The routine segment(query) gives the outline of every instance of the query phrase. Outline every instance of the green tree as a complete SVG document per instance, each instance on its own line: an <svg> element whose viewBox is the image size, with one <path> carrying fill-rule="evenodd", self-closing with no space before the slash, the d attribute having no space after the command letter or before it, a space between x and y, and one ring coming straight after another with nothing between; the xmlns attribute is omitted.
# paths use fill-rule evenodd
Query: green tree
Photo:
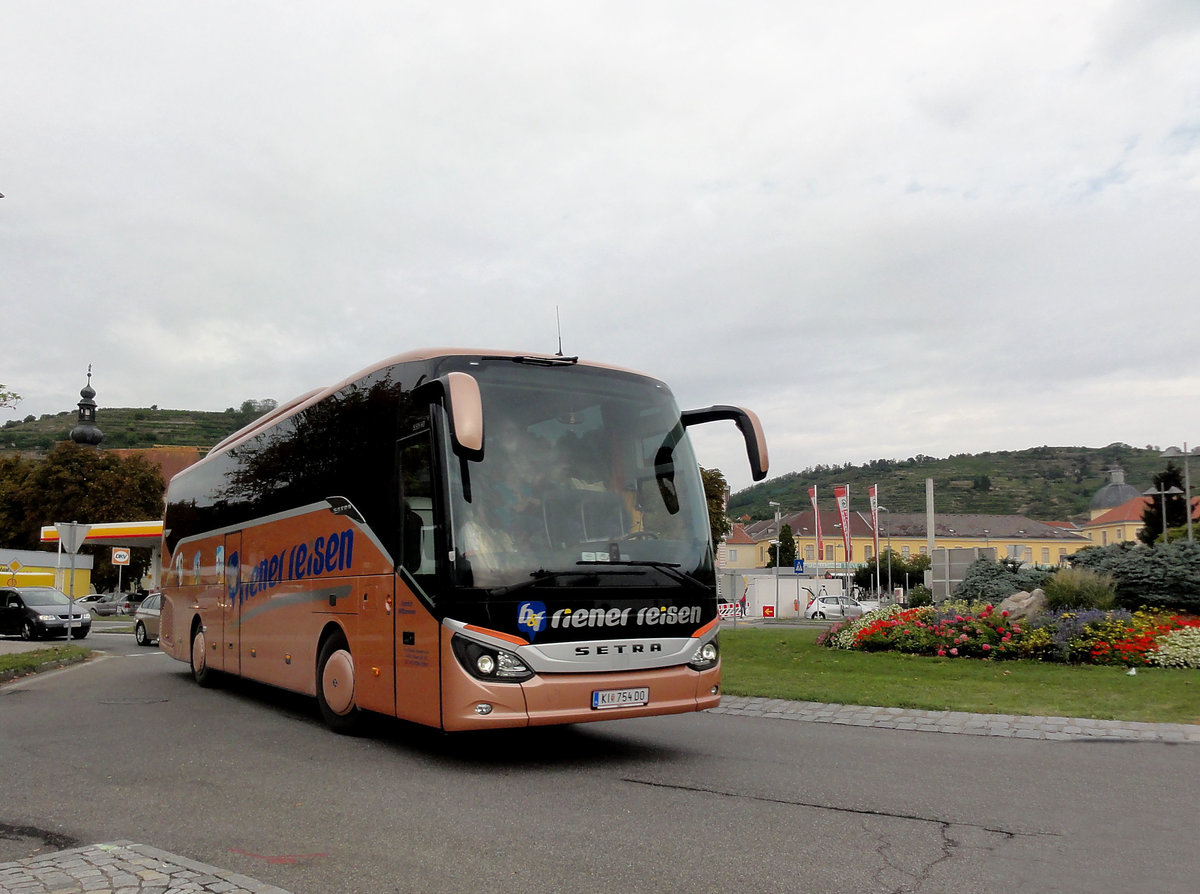
<svg viewBox="0 0 1200 894"><path fill-rule="evenodd" d="M1183 478L1182 469L1173 462L1169 461L1165 470L1153 476L1154 491L1163 492L1176 488L1180 493L1165 496L1155 495L1147 503L1142 515L1143 528L1138 531L1138 539L1147 545L1151 545L1162 539L1163 525L1163 503L1165 498L1166 514L1166 525L1168 529L1186 526L1187 508L1183 492Z"/></svg>
<svg viewBox="0 0 1200 894"><path fill-rule="evenodd" d="M238 423L244 426L275 409L278 402L270 398L258 400L248 399L243 402L234 414ZM225 412L232 412L231 408Z"/></svg>
<svg viewBox="0 0 1200 894"><path fill-rule="evenodd" d="M719 543L731 530L732 526L725 509L728 491L728 484L722 472L718 469L707 469L700 467L708 511L712 545L715 552Z"/></svg>
<svg viewBox="0 0 1200 894"><path fill-rule="evenodd" d="M0 384L0 408L6 408L10 409L15 408L16 404L20 402L22 396L15 392L9 391L6 385Z"/></svg>
<svg viewBox="0 0 1200 894"><path fill-rule="evenodd" d="M785 523L781 527L779 539L782 548L779 554L778 566L789 569L793 567L796 557L796 547L793 532L789 525ZM766 567L776 568L776 545L772 544L768 550L769 560Z"/></svg>
<svg viewBox="0 0 1200 894"><path fill-rule="evenodd" d="M880 553L879 560L880 586L884 591L888 591L889 553L890 557L891 587L905 586L906 581L910 584L921 584L924 579L924 572L930 568L931 562L929 555L914 554L906 557L886 547ZM875 585L875 564L873 560L856 567L854 577L854 584L869 589Z"/></svg>
<svg viewBox="0 0 1200 894"><path fill-rule="evenodd" d="M7 456L0 460L0 543L16 549L41 549L41 527L59 522L102 523L160 518L163 510L164 483L158 468L141 457L122 458L114 454L62 441L41 460ZM115 585L118 571L110 564L108 547L84 547L81 551L94 555L93 582L99 590ZM148 550L134 550L123 580L137 580L149 570L150 558Z"/></svg>

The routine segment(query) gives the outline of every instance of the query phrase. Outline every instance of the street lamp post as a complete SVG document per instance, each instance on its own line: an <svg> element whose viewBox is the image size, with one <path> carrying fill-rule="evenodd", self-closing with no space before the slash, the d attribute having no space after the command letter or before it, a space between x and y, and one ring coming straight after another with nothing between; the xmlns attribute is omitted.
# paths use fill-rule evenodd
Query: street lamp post
<svg viewBox="0 0 1200 894"><path fill-rule="evenodd" d="M781 515L779 502L769 501L769 505L775 507L776 560L775 577L775 610L774 617L779 618L779 580L780 560L782 545L780 526Z"/></svg>
<svg viewBox="0 0 1200 894"><path fill-rule="evenodd" d="M888 555L887 564L888 594L892 594L892 576L891 567L892 551L890 539L890 510L886 507L882 506L878 506L879 511L888 513L887 518L886 534Z"/></svg>
<svg viewBox="0 0 1200 894"><path fill-rule="evenodd" d="M1167 541L1167 528L1166 497L1172 495L1177 495L1185 492L1177 487L1173 486L1166 489L1160 489L1150 488L1143 492L1144 496L1152 497L1158 495L1161 499L1162 523L1162 534L1164 546ZM1190 505L1188 508L1190 516Z"/></svg>
<svg viewBox="0 0 1200 894"><path fill-rule="evenodd" d="M1182 451L1173 446L1166 449L1159 455L1171 458L1182 456L1184 463L1184 484L1187 524L1187 538L1189 542L1194 542L1193 529L1189 465L1188 460L1189 454L1186 441L1184 442ZM1165 520L1165 508L1164 510L1164 522Z"/></svg>

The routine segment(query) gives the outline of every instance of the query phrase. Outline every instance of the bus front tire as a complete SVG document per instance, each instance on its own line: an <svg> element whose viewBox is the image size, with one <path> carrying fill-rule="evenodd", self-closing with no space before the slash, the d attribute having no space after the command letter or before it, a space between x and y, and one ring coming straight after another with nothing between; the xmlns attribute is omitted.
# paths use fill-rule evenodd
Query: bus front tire
<svg viewBox="0 0 1200 894"><path fill-rule="evenodd" d="M330 637L322 644L317 664L316 694L322 719L335 732L349 734L359 730L363 717L355 702L354 675L353 660L344 637L339 634Z"/></svg>

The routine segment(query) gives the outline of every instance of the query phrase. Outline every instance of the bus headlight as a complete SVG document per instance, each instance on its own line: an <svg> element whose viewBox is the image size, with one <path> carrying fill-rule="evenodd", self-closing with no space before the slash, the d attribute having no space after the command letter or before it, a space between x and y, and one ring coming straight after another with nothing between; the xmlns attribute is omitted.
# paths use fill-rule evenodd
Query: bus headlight
<svg viewBox="0 0 1200 894"><path fill-rule="evenodd" d="M695 670L707 670L712 668L718 663L719 657L719 651L717 640L714 639L703 644L697 649L689 663L689 667Z"/></svg>
<svg viewBox="0 0 1200 894"><path fill-rule="evenodd" d="M452 638L452 649L460 664L475 678L491 682L520 682L531 678L534 674L516 654L481 644L457 635Z"/></svg>

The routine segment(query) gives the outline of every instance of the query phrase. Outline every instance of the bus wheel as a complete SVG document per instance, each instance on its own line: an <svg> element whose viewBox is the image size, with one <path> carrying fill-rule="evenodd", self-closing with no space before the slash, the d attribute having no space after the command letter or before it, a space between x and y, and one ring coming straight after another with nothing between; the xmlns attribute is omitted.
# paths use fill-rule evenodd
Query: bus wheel
<svg viewBox="0 0 1200 894"><path fill-rule="evenodd" d="M206 639L203 628L198 626L193 633L191 651L191 667L194 679L199 686L207 688L215 685L216 672L207 663L207 650Z"/></svg>
<svg viewBox="0 0 1200 894"><path fill-rule="evenodd" d="M350 733L356 730L361 723L362 715L355 702L355 686L353 660L344 637L339 634L327 639L321 649L317 665L317 700L323 720L335 732Z"/></svg>

